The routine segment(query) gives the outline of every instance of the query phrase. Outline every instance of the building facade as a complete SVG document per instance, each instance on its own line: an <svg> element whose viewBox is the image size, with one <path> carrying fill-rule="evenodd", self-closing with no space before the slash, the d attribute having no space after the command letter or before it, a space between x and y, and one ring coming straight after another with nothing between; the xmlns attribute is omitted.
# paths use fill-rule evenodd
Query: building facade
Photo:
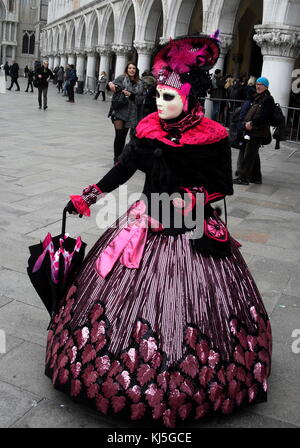
<svg viewBox="0 0 300 448"><path fill-rule="evenodd" d="M152 54L156 45L176 36L201 32L210 34L219 28L221 32L221 55L215 68L219 68L226 74L232 73L234 76L263 75L269 78L271 91L277 101L282 105L288 105L294 70L300 67L300 0L50 0L48 10L48 22L42 34L41 45L43 56L49 58L50 68L75 62L79 79L86 82L87 88L94 83L96 76L103 71L107 72L111 78L122 73L128 60L133 60L137 63L141 73L151 67Z"/></svg>
<svg viewBox="0 0 300 448"><path fill-rule="evenodd" d="M4 64L7 60L10 65L15 59L22 70L26 65L33 66L33 61L40 58L40 37L42 28L46 25L47 21L48 4L49 0L0 0L0 61Z"/></svg>

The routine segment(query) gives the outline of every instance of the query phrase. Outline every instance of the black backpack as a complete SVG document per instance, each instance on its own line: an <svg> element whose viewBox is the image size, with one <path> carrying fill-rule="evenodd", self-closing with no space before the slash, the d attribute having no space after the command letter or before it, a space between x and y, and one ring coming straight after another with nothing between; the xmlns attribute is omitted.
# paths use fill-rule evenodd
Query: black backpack
<svg viewBox="0 0 300 448"><path fill-rule="evenodd" d="M272 114L270 118L270 124L272 127L276 127L282 124L283 120L285 120L285 118L281 108L279 104L277 103L275 103L273 109Z"/></svg>

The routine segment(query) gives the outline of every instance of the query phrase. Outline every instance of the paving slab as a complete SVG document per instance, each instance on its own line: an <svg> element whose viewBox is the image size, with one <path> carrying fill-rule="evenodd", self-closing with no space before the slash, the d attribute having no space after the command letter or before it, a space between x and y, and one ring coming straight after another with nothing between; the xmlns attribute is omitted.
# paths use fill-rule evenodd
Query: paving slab
<svg viewBox="0 0 300 448"><path fill-rule="evenodd" d="M95 413L89 412L81 405L74 403L70 403L67 405L61 405L49 400L42 400L23 417L10 427L15 428L71 428L69 429L78 428L117 428L117 425L114 424L113 420L106 420Z"/></svg>
<svg viewBox="0 0 300 448"><path fill-rule="evenodd" d="M49 322L49 316L46 309L30 305L15 300L0 308L0 329L4 330L6 333L14 335L19 338L39 344L45 347L46 343L46 332Z"/></svg>
<svg viewBox="0 0 300 448"><path fill-rule="evenodd" d="M19 388L7 383L0 380L0 405L1 409L0 416L0 428L7 428L14 424L18 419L22 417L28 412L36 405L40 399L40 397L22 390Z"/></svg>

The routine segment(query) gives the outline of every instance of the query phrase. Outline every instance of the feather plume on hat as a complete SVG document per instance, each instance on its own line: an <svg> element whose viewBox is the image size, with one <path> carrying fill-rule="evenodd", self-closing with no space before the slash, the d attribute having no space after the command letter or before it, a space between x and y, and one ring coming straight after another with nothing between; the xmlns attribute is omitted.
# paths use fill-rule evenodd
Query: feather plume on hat
<svg viewBox="0 0 300 448"><path fill-rule="evenodd" d="M213 35L207 35L183 36L173 39L159 47L154 57L154 61L152 71L159 84L165 84L180 90L184 85L184 90L187 91L187 82L192 87L200 71L203 72L210 70L216 62L220 54L219 43L219 29Z"/></svg>

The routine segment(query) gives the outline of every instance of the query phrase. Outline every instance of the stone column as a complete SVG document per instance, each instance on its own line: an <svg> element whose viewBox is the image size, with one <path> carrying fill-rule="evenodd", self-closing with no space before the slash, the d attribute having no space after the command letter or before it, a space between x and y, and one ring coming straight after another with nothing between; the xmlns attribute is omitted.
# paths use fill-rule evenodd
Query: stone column
<svg viewBox="0 0 300 448"><path fill-rule="evenodd" d="M127 53L129 52L130 48L130 47L123 45L116 44L112 46L112 50L116 53L116 58L115 73L114 77L116 78L118 76L123 74L127 63Z"/></svg>
<svg viewBox="0 0 300 448"><path fill-rule="evenodd" d="M12 46L12 61L15 61L16 59L16 46Z"/></svg>
<svg viewBox="0 0 300 448"><path fill-rule="evenodd" d="M96 58L95 51L87 50L87 60L86 79L86 88L89 90L94 90L95 86L95 78Z"/></svg>
<svg viewBox="0 0 300 448"><path fill-rule="evenodd" d="M3 22L3 34L2 36L4 41L8 40L7 37L7 31L6 33L7 26L7 22Z"/></svg>
<svg viewBox="0 0 300 448"><path fill-rule="evenodd" d="M70 64L74 64L75 66L76 62L76 55L72 53L68 53L67 58L68 56L68 62L69 66Z"/></svg>
<svg viewBox="0 0 300 448"><path fill-rule="evenodd" d="M2 61L4 65L6 61L6 48L7 48L6 44L3 44L2 47Z"/></svg>
<svg viewBox="0 0 300 448"><path fill-rule="evenodd" d="M151 56L155 43L153 42L134 42L134 46L136 49L138 53L138 65L140 76L145 70L149 70L152 68L150 67L151 61Z"/></svg>
<svg viewBox="0 0 300 448"><path fill-rule="evenodd" d="M67 56L65 54L61 54L60 57L60 65L65 68L67 64Z"/></svg>
<svg viewBox="0 0 300 448"><path fill-rule="evenodd" d="M57 66L55 65L54 64L54 56L52 55L50 55L48 59L49 63L49 69L52 70Z"/></svg>
<svg viewBox="0 0 300 448"><path fill-rule="evenodd" d="M76 66L77 76L79 81L83 81L85 80L84 78L85 60L85 53L82 51L77 51L76 54L77 55Z"/></svg>
<svg viewBox="0 0 300 448"><path fill-rule="evenodd" d="M101 46L96 48L100 55L99 78L100 76L103 71L106 72L107 76L109 76L110 58L111 50L109 47Z"/></svg>
<svg viewBox="0 0 300 448"><path fill-rule="evenodd" d="M60 66L61 65L60 62L60 57L57 53L54 57L54 67Z"/></svg>
<svg viewBox="0 0 300 448"><path fill-rule="evenodd" d="M270 83L269 89L276 102L283 106L288 106L292 82L292 74L296 60L300 53L300 28L281 24L278 28L273 25L255 25L256 33L253 38L256 43L260 46L263 56L262 76L267 77Z"/></svg>
<svg viewBox="0 0 300 448"><path fill-rule="evenodd" d="M220 36L221 43L220 44L220 55L216 64L213 69L213 71L217 69L221 70L223 75L224 68L224 64L225 58L229 50L232 46L234 39L235 36L231 35L233 34L228 34L222 33Z"/></svg>

